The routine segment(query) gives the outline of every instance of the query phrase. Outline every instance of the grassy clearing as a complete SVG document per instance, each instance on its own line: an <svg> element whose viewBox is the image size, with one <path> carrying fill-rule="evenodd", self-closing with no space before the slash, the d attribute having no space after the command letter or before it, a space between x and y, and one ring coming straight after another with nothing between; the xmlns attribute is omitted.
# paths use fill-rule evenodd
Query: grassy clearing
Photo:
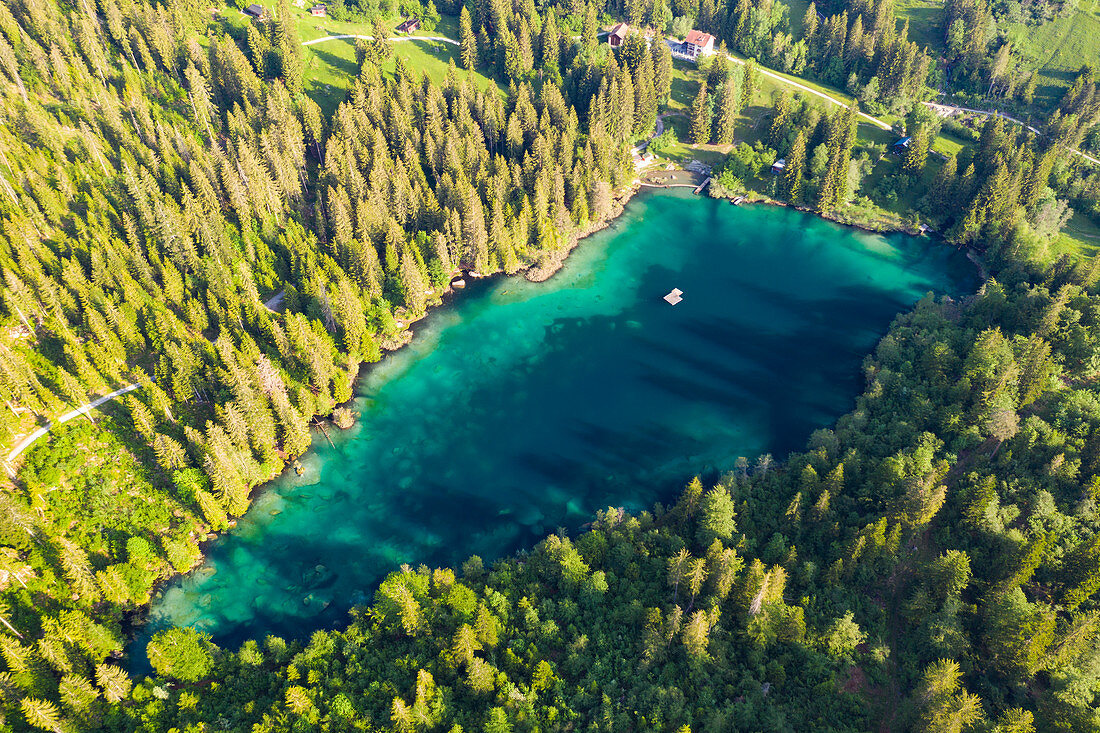
<svg viewBox="0 0 1100 733"><path fill-rule="evenodd" d="M1081 213L1075 213L1067 225L1054 239L1051 244L1051 260L1064 253L1088 257L1093 257L1100 253L1100 225Z"/></svg>
<svg viewBox="0 0 1100 733"><path fill-rule="evenodd" d="M303 2L301 7L292 6L291 11L295 15L299 35L302 41L308 41L330 35L372 35L373 24L350 21L338 21L328 17L315 17L308 11L313 2ZM432 31L419 31L416 35L442 36L458 39L458 18L449 16L441 16L440 21ZM227 6L220 11L219 16L222 22L242 30L250 22L249 17L234 6ZM385 26L396 36L395 28L403 20L402 16L396 15L386 20ZM274 3L264 3L270 13Z"/></svg>
<svg viewBox="0 0 1100 733"><path fill-rule="evenodd" d="M664 117L664 124L673 128L679 142L664 152L661 157L682 166L693 160L697 160L711 166L715 166L723 162L732 146L726 145L693 145L687 141L689 137L690 120L684 116Z"/></svg>
<svg viewBox="0 0 1100 733"><path fill-rule="evenodd" d="M1037 26L1020 23L1009 24L1003 28L1024 73L1038 70L1039 80L1035 103L1035 111L1048 110L1056 104L1083 64L1096 62L1100 57L1100 0L1086 0L1067 16ZM944 49L943 17L942 2L938 0L899 0L895 8L899 20L908 20L910 24L910 39L929 48L933 53L942 53Z"/></svg>
<svg viewBox="0 0 1100 733"><path fill-rule="evenodd" d="M323 112L330 115L344 99L358 73L355 56L355 39L336 39L305 47L305 70L304 81L307 94L317 102ZM426 74L433 82L441 83L446 75L450 61L459 62L457 47L439 42L425 41L404 41L393 44L394 58L383 64L383 71L392 74L395 68L397 56L401 58L412 70ZM480 88L498 85L480 72L468 72L459 68L458 73Z"/></svg>
<svg viewBox="0 0 1100 733"><path fill-rule="evenodd" d="M507 89L480 72L467 72L460 68L460 51L458 47L438 42L422 41L407 41L393 45L395 58L400 56L411 69L427 74L433 82L442 83L452 59L458 69L458 74L473 82L476 87L483 89L494 85L504 93ZM384 65L384 70L390 72L394 70L396 61L391 60Z"/></svg>
<svg viewBox="0 0 1100 733"><path fill-rule="evenodd" d="M1037 27L1015 24L1008 26L1008 36L1016 53L1022 60L1023 67L1029 70L1037 69L1040 77L1036 97L1036 104L1044 109L1055 105L1084 63L1095 64L1100 57L1100 4L1094 0L1088 0L1069 16L1052 21Z"/></svg>
<svg viewBox="0 0 1100 733"><path fill-rule="evenodd" d="M697 92L699 80L704 78L694 64L678 60L674 60L670 109L688 109ZM758 75L753 101L754 105L764 103L770 108L772 102L782 89L790 89L801 94L812 102L819 105L824 109L832 109L838 106L829 103L825 100L793 88L772 77ZM850 96L838 90L803 79L775 72L769 69L768 72L774 73L793 83L798 83L832 97L846 105L853 101Z"/></svg>
<svg viewBox="0 0 1100 733"><path fill-rule="evenodd" d="M346 97L347 92L358 73L356 62L354 39L339 39L307 47L304 54L304 73L303 78L305 91L320 107L329 117Z"/></svg>
<svg viewBox="0 0 1100 733"><path fill-rule="evenodd" d="M770 110L774 99L782 89L791 89L823 110L832 112L837 105L799 89L790 87L782 81L773 77L760 75L752 106L745 110L743 117L752 124L758 124ZM698 84L702 76L693 64L674 60L671 96L667 109L675 111L688 111L698 89ZM857 126L860 142L887 145L895 141L897 136L891 131L883 129L863 119ZM851 103L853 97L836 89L811 81L769 70L790 83L797 83L831 97L846 105ZM947 133L941 133L933 143L932 149L946 157L958 153L966 143L961 139ZM886 116L880 119L887 124L896 123L899 118Z"/></svg>
<svg viewBox="0 0 1100 733"><path fill-rule="evenodd" d="M326 115L331 115L344 99L358 73L354 38L329 40L304 47L304 85L306 92L321 108ZM401 57L410 69L424 73L435 82L441 82L446 74L449 62L459 63L458 48L441 42L405 40L393 44L394 58ZM373 30L370 24L338 21L328 18L316 18L309 14L308 6L294 9L300 38L306 41L337 35L371 35ZM443 15L435 29L417 34L455 38L458 32L458 18ZM230 7L222 10L222 20L241 31L250 20L235 8ZM459 69L459 74L471 79L477 87L483 88L496 84L482 73L472 73ZM393 29L402 19L396 16L386 22L387 27ZM396 61L390 59L382 69L392 74Z"/></svg>
<svg viewBox="0 0 1100 733"><path fill-rule="evenodd" d="M344 99L358 73L355 51L355 38L329 40L304 47L304 85L306 92L321 108L326 115L331 115ZM400 56L411 69L425 73L435 82L442 82L451 59L458 63L458 48L441 42L419 41L401 41L393 44L395 58ZM310 3L304 3L302 7L291 7L296 19L299 36L304 41L339 35L372 35L373 25L313 17L308 10ZM250 18L230 5L219 12L219 19L234 36L242 36ZM443 15L434 29L416 34L457 38L458 30L458 18ZM481 73L470 73L459 69L459 73L473 79L473 83L482 89L495 83ZM392 30L402 21L399 15L387 20L386 26ZM390 59L383 69L392 74L396 62Z"/></svg>
<svg viewBox="0 0 1100 733"><path fill-rule="evenodd" d="M941 50L943 43L943 3L939 0L899 0L895 7L897 16L900 21L909 21L909 39L921 45L937 50Z"/></svg>
<svg viewBox="0 0 1100 733"><path fill-rule="evenodd" d="M354 34L371 36L373 28L372 24L344 21L337 21L330 18L315 18L305 9L293 8L298 20L298 30L302 41L308 41L328 35ZM441 16L440 21L432 31L419 31L413 35L449 37L458 40L458 18L449 16ZM392 35L396 36L395 28L404 19L400 16L393 16L386 21L386 27L390 29Z"/></svg>
<svg viewBox="0 0 1100 733"><path fill-rule="evenodd" d="M803 24L802 21L803 17L810 3L810 0L789 0L785 3L789 9L789 21L790 31L796 40L802 37Z"/></svg>

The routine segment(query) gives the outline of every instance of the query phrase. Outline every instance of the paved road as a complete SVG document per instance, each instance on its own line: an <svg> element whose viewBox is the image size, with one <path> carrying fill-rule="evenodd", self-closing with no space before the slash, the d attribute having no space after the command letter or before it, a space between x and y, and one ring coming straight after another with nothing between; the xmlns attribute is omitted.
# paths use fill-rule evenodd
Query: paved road
<svg viewBox="0 0 1100 733"><path fill-rule="evenodd" d="M140 388L140 384L136 383L110 393L91 402L83 405L59 417L56 423L47 423L44 427L40 427L25 438L7 455L6 462L10 463L39 438L46 434L53 427L64 423L81 415L87 415L94 409L120 396ZM5 466L11 474L10 466Z"/></svg>

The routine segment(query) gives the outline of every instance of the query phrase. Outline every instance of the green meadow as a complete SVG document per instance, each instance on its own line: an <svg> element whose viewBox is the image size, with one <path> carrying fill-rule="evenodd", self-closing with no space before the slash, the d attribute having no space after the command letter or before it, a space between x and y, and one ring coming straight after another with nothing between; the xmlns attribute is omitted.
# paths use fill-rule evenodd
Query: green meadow
<svg viewBox="0 0 1100 733"><path fill-rule="evenodd" d="M1036 98L1037 105L1047 107L1056 104L1073 80L1083 64L1090 63L1095 66L1100 59L1100 1L1088 0L1069 15L1038 26L1015 24L1008 26L1008 36L1014 50L1026 69L1037 69L1040 77Z"/></svg>
<svg viewBox="0 0 1100 733"><path fill-rule="evenodd" d="M321 108L326 115L331 115L344 99L358 73L355 50L356 38L336 38L304 46L304 84L306 92ZM412 40L402 40L394 33L393 56L384 66L384 71L393 73L399 56L411 70L426 74L434 83L442 81L452 60L459 65L458 47L443 42ZM309 12L309 3L303 3L302 7L293 7L292 12L296 15L299 36L304 43L331 36L352 35L372 35L373 27L369 24L314 17ZM236 34L242 34L249 19L235 7L229 6L220 11L220 20ZM420 31L416 35L458 38L458 21L456 17L444 16L432 31ZM471 79L479 89L496 84L483 74L459 69L457 73ZM403 20L399 15L387 20L386 26L392 30Z"/></svg>

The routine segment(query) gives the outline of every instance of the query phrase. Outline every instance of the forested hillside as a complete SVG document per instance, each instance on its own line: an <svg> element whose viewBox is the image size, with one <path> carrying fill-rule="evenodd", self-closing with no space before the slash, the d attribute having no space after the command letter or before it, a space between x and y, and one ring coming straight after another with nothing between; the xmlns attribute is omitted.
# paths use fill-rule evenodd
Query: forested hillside
<svg viewBox="0 0 1100 733"><path fill-rule="evenodd" d="M577 112L558 95L518 87L508 101L454 81L434 87L408 71L384 80L369 61L349 101L328 121L296 90L300 47L289 22L270 25L270 49L251 58L229 37L205 33L206 12L198 5L101 4L72 7L32 2L0 6L0 55L4 77L2 255L6 322L0 354L6 439L127 382L139 383L106 435L74 445L64 439L47 461L28 460L14 490L2 494L5 683L13 718L40 722L56 702L96 693L93 678L109 701L123 698L130 684L109 657L121 649L123 614L148 602L153 583L196 562L198 540L247 508L249 491L309 446L308 420L348 399L360 362L377 360L382 343L399 343L408 320L420 315L460 267L487 272L509 270L557 255L572 232L609 213L613 186L622 185L626 142L635 121L612 113L607 94L586 102L586 134L580 135ZM283 292L283 313L272 313L263 301ZM112 456L129 449L139 460L118 464Z"/></svg>
<svg viewBox="0 0 1100 733"><path fill-rule="evenodd" d="M1096 269L1091 260L1049 254L1071 204L1097 215L1100 178L1066 153L1095 129L1100 103L1092 73L1084 70L1040 137L994 119L971 145L943 163L928 153L940 124L918 106L936 69L884 1L807 10L797 38L782 3L440 3L439 11L458 16L462 63L502 82L478 89L453 68L438 85L400 61L383 74L393 50L380 19L394 7L346 8L374 26L374 39L357 43L359 76L331 118L302 91L303 51L288 3L235 38L198 2L7 0L0 2L0 364L4 445L105 392L138 383L114 408L82 417L23 458L0 494L0 730L698 730L762 729L1089 730L1097 727L1099 541L1095 491L1100 484ZM359 367L409 338L408 325L439 299L456 273L552 269L576 238L614 213L616 196L634 177L630 145L648 137L679 80L667 44L634 36L613 53L596 36L608 16L679 32L696 26L763 63L849 89L868 110L901 114L914 145L896 160L857 136L857 105L829 110L788 94L777 95L762 127L742 120L760 82L754 62L736 66L722 55L690 80L693 142L736 147L716 171L717 193L752 189L844 219L853 208L912 202L905 216L934 222L952 241L984 252L998 279L964 302L926 301L899 320L866 365L868 388L854 411L779 466L765 459L709 488L693 482L677 505L632 517L610 508L577 540L555 534L529 553L486 567L474 557L461 570L409 568L392 575L346 631L221 650L187 629L159 634L148 650L157 676L134 681L124 672L123 639L159 581L197 564L200 541L225 528L249 506L250 492L310 446L309 422L350 398ZM786 155L787 173L767 179L767 165Z"/></svg>
<svg viewBox="0 0 1100 733"><path fill-rule="evenodd" d="M187 630L163 633L150 648L159 677L139 684L127 705L106 709L96 704L83 714L107 729L184 729L207 720L238 730L633 730L912 730L1081 731L1098 729L1096 646L1100 625L1095 596L1100 583L1096 499L1100 400L1083 376L1096 373L1098 300L1075 273L1011 271L964 302L926 300L897 322L864 367L869 386L852 412L777 469L764 459L706 488L695 480L673 506L631 517L609 508L577 539L554 534L531 552L486 568L476 556L455 570L405 567L388 578L346 632L317 632L304 648L272 637L228 655Z"/></svg>

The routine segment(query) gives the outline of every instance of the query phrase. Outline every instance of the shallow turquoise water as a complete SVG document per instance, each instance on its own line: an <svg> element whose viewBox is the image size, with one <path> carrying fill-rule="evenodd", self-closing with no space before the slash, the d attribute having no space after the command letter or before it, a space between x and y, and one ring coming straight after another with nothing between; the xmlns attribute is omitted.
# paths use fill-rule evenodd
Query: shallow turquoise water
<svg viewBox="0 0 1100 733"><path fill-rule="evenodd" d="M169 623L205 628L224 646L273 633L295 638L340 622L351 605L368 600L381 577L402 563L455 564L475 553L491 559L526 546L559 527L576 528L607 505L639 509L672 497L693 474L713 475L732 468L737 457L772 452L778 459L801 447L810 433L850 409L861 386L860 363L897 313L908 308L929 290L960 294L977 283L964 257L929 240L867 234L788 209L731 206L724 202L663 193L638 196L612 227L586 240L554 278L539 285L512 278L479 283L418 325L414 343L367 371L360 383L360 422L348 432L331 431L336 447L317 435L303 478L290 473L272 483L233 532L211 545L205 566L171 585L153 602L150 629ZM684 291L684 301L673 308L660 298L675 286Z"/></svg>

